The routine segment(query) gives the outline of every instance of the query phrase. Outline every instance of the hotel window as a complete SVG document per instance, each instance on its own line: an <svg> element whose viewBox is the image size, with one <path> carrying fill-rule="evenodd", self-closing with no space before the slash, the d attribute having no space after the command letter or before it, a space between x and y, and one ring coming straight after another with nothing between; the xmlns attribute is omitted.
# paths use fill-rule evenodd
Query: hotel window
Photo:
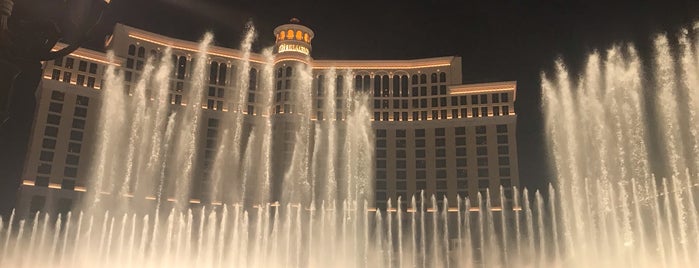
<svg viewBox="0 0 699 268"><path fill-rule="evenodd" d="M502 106L502 113L503 115L507 115L511 114L509 112L509 107L507 106Z"/></svg>
<svg viewBox="0 0 699 268"><path fill-rule="evenodd" d="M89 68L89 73L94 74L96 74L97 70L97 64L93 63L90 63Z"/></svg>
<svg viewBox="0 0 699 268"><path fill-rule="evenodd" d="M389 113L387 112L383 112L382 116L382 120L385 121L389 121Z"/></svg>
<svg viewBox="0 0 699 268"><path fill-rule="evenodd" d="M479 167L484 166L488 166L488 158L486 157L481 157L477 158L477 164Z"/></svg>
<svg viewBox="0 0 699 268"><path fill-rule="evenodd" d="M466 156L467 154L467 149L464 147L459 147L457 148L456 149L456 153L455 151L456 156Z"/></svg>
<svg viewBox="0 0 699 268"><path fill-rule="evenodd" d="M416 184L416 188L419 190L425 190L426 188L426 182L424 181L417 181ZM415 174L417 175L424 174L419 172ZM416 198L419 198L419 195L416 195ZM422 176L422 179L426 178L424 177L426 176ZM422 172L424 172L423 170Z"/></svg>
<svg viewBox="0 0 699 268"><path fill-rule="evenodd" d="M447 189L447 184L446 180L440 180L436 182L436 188L439 189ZM438 178L442 178L440 177L438 176ZM439 175L439 170L438 173Z"/></svg>
<svg viewBox="0 0 699 268"><path fill-rule="evenodd" d="M397 150L396 153L396 157L399 158L406 158L407 155L405 150Z"/></svg>
<svg viewBox="0 0 699 268"><path fill-rule="evenodd" d="M481 156L483 155L487 155L487 147L483 146L479 147L477 147L477 155Z"/></svg>
<svg viewBox="0 0 699 268"><path fill-rule="evenodd" d="M396 160L396 168L405 169L406 167L406 160Z"/></svg>
<svg viewBox="0 0 699 268"><path fill-rule="evenodd" d="M49 183L49 177L43 176L37 176L35 182L35 186L40 186L47 187Z"/></svg>
<svg viewBox="0 0 699 268"><path fill-rule="evenodd" d="M439 77L440 75L440 82L444 83L445 81L446 83L446 73L444 72L440 72Z"/></svg>
<svg viewBox="0 0 699 268"><path fill-rule="evenodd" d="M438 95L438 87L436 86L432 86L431 89L431 95Z"/></svg>
<svg viewBox="0 0 699 268"><path fill-rule="evenodd" d="M65 68L72 69L73 67L74 60L73 58L67 57L66 60L65 64Z"/></svg>
<svg viewBox="0 0 699 268"><path fill-rule="evenodd" d="M442 107L447 106L447 98L445 97L441 97L440 100L440 106Z"/></svg>
<svg viewBox="0 0 699 268"><path fill-rule="evenodd" d="M45 128L44 135L50 137L57 137L58 132L58 128L54 126L46 126Z"/></svg>
<svg viewBox="0 0 699 268"><path fill-rule="evenodd" d="M508 144L508 136L506 135L498 135L497 138L497 143L500 144Z"/></svg>
<svg viewBox="0 0 699 268"><path fill-rule="evenodd" d="M408 109L408 100L401 100L401 108L404 109Z"/></svg>
<svg viewBox="0 0 699 268"><path fill-rule="evenodd" d="M77 94L76 100L76 104L78 105L87 106L89 103L89 98L84 96L78 95Z"/></svg>
<svg viewBox="0 0 699 268"><path fill-rule="evenodd" d="M396 129L396 137L406 137L406 130L402 129L398 129L397 131Z"/></svg>
<svg viewBox="0 0 699 268"><path fill-rule="evenodd" d="M467 177L467 170L465 169L457 169L456 172L456 177L462 179L468 178ZM465 187L460 187L463 188Z"/></svg>
<svg viewBox="0 0 699 268"><path fill-rule="evenodd" d="M365 75L363 79L363 90L365 91L369 91L371 86L371 77L369 75Z"/></svg>
<svg viewBox="0 0 699 268"><path fill-rule="evenodd" d="M80 153L81 149L81 145L80 143L76 143L70 142L68 148L68 152L73 153Z"/></svg>
<svg viewBox="0 0 699 268"><path fill-rule="evenodd" d="M62 118L58 115L54 114L48 114L47 119L47 124L58 125L60 124L60 119Z"/></svg>
<svg viewBox="0 0 699 268"><path fill-rule="evenodd" d="M499 168L499 170L500 176L507 177L511 176L510 175L510 168L504 167L503 168Z"/></svg>
<svg viewBox="0 0 699 268"><path fill-rule="evenodd" d="M439 118L438 113L438 111L437 110L433 110L432 113L432 118L433 120L437 120Z"/></svg>
<svg viewBox="0 0 699 268"><path fill-rule="evenodd" d="M454 96L452 96L451 99L451 106L457 106L459 105L458 101L458 97Z"/></svg>
<svg viewBox="0 0 699 268"><path fill-rule="evenodd" d="M87 113L87 109L83 107L75 107L74 114L74 116L79 117L86 117Z"/></svg>
<svg viewBox="0 0 699 268"><path fill-rule="evenodd" d="M437 73L432 73L431 76L430 82L433 83L437 83L437 79L438 77Z"/></svg>
<svg viewBox="0 0 699 268"><path fill-rule="evenodd" d="M77 168L73 167L65 167L64 170L64 176L70 177L73 178L77 177Z"/></svg>
<svg viewBox="0 0 699 268"><path fill-rule="evenodd" d="M54 80L59 80L61 71L57 69L54 69L52 72L52 74L51 79Z"/></svg>
<svg viewBox="0 0 699 268"><path fill-rule="evenodd" d="M44 138L42 142L42 148L49 149L54 149L56 144L56 140L54 139Z"/></svg>
<svg viewBox="0 0 699 268"><path fill-rule="evenodd" d="M467 189L468 187L468 181L466 180L458 180L457 183L457 188L462 189Z"/></svg>
<svg viewBox="0 0 699 268"><path fill-rule="evenodd" d="M477 136L476 139L476 144L479 145L483 145L487 144L487 137L485 136Z"/></svg>
<svg viewBox="0 0 699 268"><path fill-rule="evenodd" d="M81 74L78 74L77 76L76 83L77 85L82 86L84 85L85 80L85 76Z"/></svg>
<svg viewBox="0 0 699 268"><path fill-rule="evenodd" d="M134 64L134 60L130 58L127 58L126 67L126 68L133 69Z"/></svg>
<svg viewBox="0 0 699 268"><path fill-rule="evenodd" d="M472 95L471 98L471 104L475 105L479 104L478 100L478 96L476 95Z"/></svg>
<svg viewBox="0 0 699 268"><path fill-rule="evenodd" d="M95 80L95 78L93 77L88 77L87 82L87 87L94 88Z"/></svg>
<svg viewBox="0 0 699 268"><path fill-rule="evenodd" d="M500 183L503 187L504 188L511 188L512 186L512 184L511 179L502 179L501 178Z"/></svg>
<svg viewBox="0 0 699 268"><path fill-rule="evenodd" d="M52 100L63 101L65 96L65 93L58 91L53 90L51 94L51 98Z"/></svg>
<svg viewBox="0 0 699 268"><path fill-rule="evenodd" d="M435 163L436 168L445 168L446 166L446 159L437 159L436 158Z"/></svg>
<svg viewBox="0 0 699 268"><path fill-rule="evenodd" d="M427 82L427 78L426 74L421 74L420 77L420 84L426 84Z"/></svg>
<svg viewBox="0 0 699 268"><path fill-rule="evenodd" d="M446 155L446 149L444 148L440 148L436 149L436 156L439 157L445 157Z"/></svg>
<svg viewBox="0 0 699 268"><path fill-rule="evenodd" d="M386 160L376 160L376 167L379 168L386 168Z"/></svg>
<svg viewBox="0 0 699 268"><path fill-rule="evenodd" d="M421 120L427 120L427 111L421 111Z"/></svg>
<svg viewBox="0 0 699 268"><path fill-rule="evenodd" d="M70 140L78 141L82 141L83 137L83 132L79 131L71 131L70 136Z"/></svg>
<svg viewBox="0 0 699 268"><path fill-rule="evenodd" d="M50 164L44 163L40 163L37 169L37 172L41 174L50 174L51 172L52 167Z"/></svg>
<svg viewBox="0 0 699 268"><path fill-rule="evenodd" d="M411 81L413 85L418 84L418 75L414 74L415 75L412 75Z"/></svg>
<svg viewBox="0 0 699 268"><path fill-rule="evenodd" d="M72 128L79 129L84 129L85 125L85 120L74 118L72 124Z"/></svg>
<svg viewBox="0 0 699 268"><path fill-rule="evenodd" d="M495 93L491 95L492 97L491 96L492 103L498 103L500 102L500 98L498 97L501 96L497 93Z"/></svg>
<svg viewBox="0 0 699 268"><path fill-rule="evenodd" d="M478 176L479 177L488 177L489 175L488 169L486 168L480 168L477 170ZM481 187L480 185L478 186ZM480 184L480 182L478 183ZM486 181L487 183L487 180Z"/></svg>
<svg viewBox="0 0 699 268"><path fill-rule="evenodd" d="M455 143L457 146L461 146L466 145L466 138L464 137L459 137L455 138Z"/></svg>
<svg viewBox="0 0 699 268"><path fill-rule="evenodd" d="M427 96L427 88L426 86L422 86L421 88L420 86L420 95L423 96Z"/></svg>
<svg viewBox="0 0 699 268"><path fill-rule="evenodd" d="M425 140L423 139L416 139L415 142L415 146L420 148L425 147Z"/></svg>
<svg viewBox="0 0 699 268"><path fill-rule="evenodd" d="M54 153L55 152L47 151L41 151L39 160L44 161L50 162L53 161Z"/></svg>
<svg viewBox="0 0 699 268"><path fill-rule="evenodd" d="M500 96L500 100L503 102L509 102L509 97L508 93L501 93Z"/></svg>
<svg viewBox="0 0 699 268"><path fill-rule="evenodd" d="M446 142L444 138L436 138L435 141L435 146L439 147L443 147L446 146Z"/></svg>
<svg viewBox="0 0 699 268"><path fill-rule="evenodd" d="M78 155L68 154L66 157L66 164L73 165L78 165L79 163L79 157Z"/></svg>
<svg viewBox="0 0 699 268"><path fill-rule="evenodd" d="M509 147L506 145L502 146L498 146L498 154L503 155L509 154Z"/></svg>
<svg viewBox="0 0 699 268"><path fill-rule="evenodd" d="M224 63L220 63L222 64L219 64L218 83L218 85L226 85L227 81L227 65Z"/></svg>
<svg viewBox="0 0 699 268"><path fill-rule="evenodd" d="M487 104L488 102L487 94L484 94L480 95L480 104Z"/></svg>
<svg viewBox="0 0 699 268"><path fill-rule="evenodd" d="M393 99L393 108L395 109L399 109L400 107L400 100L395 99L394 101Z"/></svg>
<svg viewBox="0 0 699 268"><path fill-rule="evenodd" d="M495 116L499 116L500 114L499 107L497 106L495 106L491 109L493 109L493 115Z"/></svg>
<svg viewBox="0 0 699 268"><path fill-rule="evenodd" d="M488 116L488 111L487 109L489 108L485 107L481 107L481 115L484 116Z"/></svg>
<svg viewBox="0 0 699 268"><path fill-rule="evenodd" d="M426 168L426 161L423 159L417 159L415 163L415 168L420 168L418 169Z"/></svg>
<svg viewBox="0 0 699 268"><path fill-rule="evenodd" d="M135 45L131 44L130 46L129 44L128 51L128 55L134 56L136 52L136 49Z"/></svg>
<svg viewBox="0 0 699 268"><path fill-rule="evenodd" d="M441 119L447 119L447 110L440 110Z"/></svg>
<svg viewBox="0 0 699 268"><path fill-rule="evenodd" d="M63 77L62 81L68 83L70 83L72 74L69 72L65 72L63 73Z"/></svg>
<svg viewBox="0 0 699 268"><path fill-rule="evenodd" d="M50 112L61 113L63 105L61 103L51 102L49 106L49 110Z"/></svg>
<svg viewBox="0 0 699 268"><path fill-rule="evenodd" d="M438 98L432 98L431 101L431 107L438 107Z"/></svg>
<svg viewBox="0 0 699 268"><path fill-rule="evenodd" d="M488 188L490 185L490 181L486 179L482 179L478 180L478 187L482 189ZM487 177L487 175L485 176L480 176L483 177ZM479 177L480 175L480 169L479 171ZM485 196L482 197L485 198ZM487 169L486 172L487 174Z"/></svg>
<svg viewBox="0 0 699 268"><path fill-rule="evenodd" d="M218 62L214 61L212 61L210 65L210 72L209 83L211 84L215 84L217 83L218 73ZM210 96L212 96L211 94ZM211 90L210 91L211 93Z"/></svg>
<svg viewBox="0 0 699 268"><path fill-rule="evenodd" d="M455 135L465 135L466 133L466 128L464 127L455 127Z"/></svg>
<svg viewBox="0 0 699 268"><path fill-rule="evenodd" d="M479 116L478 109L479 108L472 108L472 117L477 117Z"/></svg>
<svg viewBox="0 0 699 268"><path fill-rule="evenodd" d="M87 70L87 62L82 60L79 61L79 66L78 70L84 72Z"/></svg>
<svg viewBox="0 0 699 268"><path fill-rule="evenodd" d="M442 95L446 95L447 93L447 89L446 85L440 85L440 94Z"/></svg>
<svg viewBox="0 0 699 268"><path fill-rule="evenodd" d="M404 97L408 97L408 78L406 75L402 75L404 76L401 76L401 96Z"/></svg>
<svg viewBox="0 0 699 268"><path fill-rule="evenodd" d="M54 65L57 66L62 66L63 62L63 57L60 57L54 60Z"/></svg>
<svg viewBox="0 0 699 268"><path fill-rule="evenodd" d="M177 65L176 78L179 79L184 79L187 60L185 56L180 56L178 59Z"/></svg>
<svg viewBox="0 0 699 268"><path fill-rule="evenodd" d="M461 96L459 97L460 101L460 105L467 105L467 96Z"/></svg>
<svg viewBox="0 0 699 268"><path fill-rule="evenodd" d="M503 124L500 124L496 126L496 132L499 133L507 133L508 129L507 130L507 125Z"/></svg>
<svg viewBox="0 0 699 268"><path fill-rule="evenodd" d="M74 190L75 184L75 180L71 179L64 179L62 180L61 189L71 190ZM59 207L61 207L60 211L65 212L67 212L71 209L69 208L65 208L65 205L59 205ZM61 198L59 202L59 203L68 202L72 202L71 199L69 199ZM68 201L63 201L66 200Z"/></svg>
<svg viewBox="0 0 699 268"><path fill-rule="evenodd" d="M145 56L145 48L143 47L139 47L138 50L138 54L137 56L141 58L144 58Z"/></svg>
<svg viewBox="0 0 699 268"><path fill-rule="evenodd" d="M499 165L506 166L508 166L510 164L510 160L508 156L500 156L502 157L498 157L498 159Z"/></svg>
<svg viewBox="0 0 699 268"><path fill-rule="evenodd" d="M416 150L416 157L419 158L424 158L426 154L425 155L425 150L423 149L418 149L420 150Z"/></svg>
<svg viewBox="0 0 699 268"><path fill-rule="evenodd" d="M257 87L257 71L255 68L251 68L249 74L249 85L248 90L250 91L254 91Z"/></svg>

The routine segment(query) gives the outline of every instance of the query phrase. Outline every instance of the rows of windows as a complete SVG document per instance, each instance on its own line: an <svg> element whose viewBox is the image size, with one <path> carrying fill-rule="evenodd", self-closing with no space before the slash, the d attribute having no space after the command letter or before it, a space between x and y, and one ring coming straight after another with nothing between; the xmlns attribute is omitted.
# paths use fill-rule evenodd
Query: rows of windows
<svg viewBox="0 0 699 268"><path fill-rule="evenodd" d="M63 107L65 100L65 93L58 91L52 91L43 135L42 146L39 156L39 164L37 168L38 175L35 182L35 186L48 186L50 177L54 164L54 160L56 145L59 139L59 129L62 121ZM89 97L78 95L77 94L72 118L70 115L64 118L71 120L68 141L68 149L66 154L61 184L61 189L74 189L75 185L75 181L78 176L78 166L80 162L80 153L82 146L87 114L87 107L89 104Z"/></svg>
<svg viewBox="0 0 699 268"><path fill-rule="evenodd" d="M308 43L312 42L311 41L311 37L308 33L300 31L302 30L297 30L295 31L291 29L289 29L285 31L281 31L277 34L276 39L278 41L289 40L293 40L302 41Z"/></svg>
<svg viewBox="0 0 699 268"><path fill-rule="evenodd" d="M76 70L75 65L76 59L69 57L62 57L54 60L53 64L55 68L52 70L51 79L86 87L95 88L95 85L98 65L95 63L88 62L84 60L77 60L78 65Z"/></svg>

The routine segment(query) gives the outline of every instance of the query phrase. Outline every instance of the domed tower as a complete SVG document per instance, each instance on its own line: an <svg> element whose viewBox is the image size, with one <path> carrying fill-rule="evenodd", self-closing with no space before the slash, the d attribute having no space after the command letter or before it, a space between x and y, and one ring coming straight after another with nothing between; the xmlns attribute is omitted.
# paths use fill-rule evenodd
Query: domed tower
<svg viewBox="0 0 699 268"><path fill-rule="evenodd" d="M284 203L296 203L309 204L311 195L309 190L302 181L306 176L296 174L307 168L292 163L295 154L301 154L308 153L301 148L307 148L310 136L309 132L312 109L312 100L313 71L311 67L311 44L314 34L312 30L300 24L298 19L292 18L289 23L277 27L273 30L276 38L274 50L275 55L274 92L274 114L273 119L274 129L273 134L272 175L274 179L272 190L273 200L278 200ZM289 181L283 181L288 172L294 178ZM303 142L299 144L296 139L297 135Z"/></svg>
<svg viewBox="0 0 699 268"><path fill-rule="evenodd" d="M277 61L286 59L297 60L305 62L309 60L311 51L312 49L311 42L314 36L313 31L309 28L300 24L300 21L296 18L292 18L289 23L279 26L274 29L274 33L276 38L275 49L275 53L277 53Z"/></svg>

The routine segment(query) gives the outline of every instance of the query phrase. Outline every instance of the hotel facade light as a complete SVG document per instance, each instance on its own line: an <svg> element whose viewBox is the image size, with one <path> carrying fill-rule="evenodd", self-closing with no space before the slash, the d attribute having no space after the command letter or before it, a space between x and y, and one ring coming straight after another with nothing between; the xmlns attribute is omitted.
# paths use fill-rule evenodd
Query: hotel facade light
<svg viewBox="0 0 699 268"><path fill-rule="evenodd" d="M276 38L275 48L274 50L277 55L277 58L286 58L300 60L306 62L308 61L311 55L312 47L311 42L314 36L313 31L309 28L300 24L299 20L293 17L288 24L281 25L274 29L274 34Z"/></svg>

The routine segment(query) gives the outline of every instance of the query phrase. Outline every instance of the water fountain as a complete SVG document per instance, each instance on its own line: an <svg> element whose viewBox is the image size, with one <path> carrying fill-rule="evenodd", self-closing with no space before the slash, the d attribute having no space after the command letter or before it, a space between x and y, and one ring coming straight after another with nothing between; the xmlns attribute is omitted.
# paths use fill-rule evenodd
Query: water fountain
<svg viewBox="0 0 699 268"><path fill-rule="evenodd" d="M81 208L60 216L36 213L31 219L0 219L0 266L14 267L450 267L690 267L699 259L699 224L694 194L699 184L699 129L696 114L699 104L699 43L686 30L679 38L678 56L674 58L664 34L656 38L653 73L644 73L638 56L632 45L616 46L603 53L592 53L579 80L572 77L560 61L551 79L542 74L543 103L549 144L559 179L546 196L514 188L513 208L495 208L490 206L490 192L475 199L459 198L454 211L445 199L440 208L434 197L414 196L406 210L390 206L384 211L370 208L372 136L367 97L350 91L352 79L336 80L339 73L349 78L351 70L330 70L321 82L327 90L346 97L348 101L338 109L331 98L325 98L324 114L346 113L344 120L297 120L292 156L282 182L289 190L275 203L271 191L272 98L274 67L272 51L264 51L266 60L257 78L263 108L255 122L246 121L243 106L252 71L249 62L236 71L239 83L227 97L231 104L226 117L220 120L219 142L209 178L203 179L206 196L191 199L194 166L186 165L196 156L202 111L206 52L213 36L204 35L183 106L172 108L167 96L173 68L169 49L149 61L140 79L125 97L126 88L120 72L113 64L106 73L102 111L99 145L94 155L92 190ZM294 96L298 116L309 118L312 75L308 69L298 68L301 87L309 89ZM243 53L249 56L254 30L250 30L242 42ZM652 163L661 161L665 178L654 178ZM657 140L660 146L656 157L650 147ZM348 156L337 162L340 151ZM208 205L191 207L199 201ZM226 200L223 192L233 192Z"/></svg>

